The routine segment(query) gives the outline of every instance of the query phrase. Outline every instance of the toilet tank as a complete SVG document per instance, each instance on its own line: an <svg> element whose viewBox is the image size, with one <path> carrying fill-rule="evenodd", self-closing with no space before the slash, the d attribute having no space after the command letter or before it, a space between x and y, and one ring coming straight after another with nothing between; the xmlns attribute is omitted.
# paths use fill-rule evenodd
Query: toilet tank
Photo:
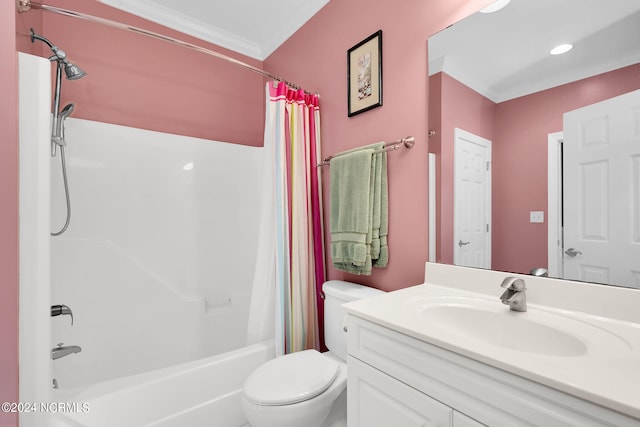
<svg viewBox="0 0 640 427"><path fill-rule="evenodd" d="M347 346L346 333L343 328L345 320L346 311L341 305L349 302L377 295L383 294L383 291L362 285L344 281L336 280L332 280L323 283L323 291L325 296L324 305L324 324L325 344L330 351L337 356L346 361L347 353Z"/></svg>

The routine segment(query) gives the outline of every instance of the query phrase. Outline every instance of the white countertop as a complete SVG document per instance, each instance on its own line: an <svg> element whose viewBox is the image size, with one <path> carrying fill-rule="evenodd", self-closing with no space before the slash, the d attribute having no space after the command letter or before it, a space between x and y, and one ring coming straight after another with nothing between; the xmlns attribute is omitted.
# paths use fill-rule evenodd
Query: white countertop
<svg viewBox="0 0 640 427"><path fill-rule="evenodd" d="M508 306L500 303L499 296L502 290L497 282L494 295L428 283L403 289L386 294L346 304L345 307L349 313L374 322L404 334L567 393L632 417L640 419L640 324L630 320L615 319L581 312L564 310L530 302L528 311L522 313L510 311ZM566 356L545 354L508 348L458 333L449 326L426 320L420 316L419 310L456 299L476 304L482 309L504 317L507 323L513 316L554 325L576 337L588 346L583 354Z"/></svg>

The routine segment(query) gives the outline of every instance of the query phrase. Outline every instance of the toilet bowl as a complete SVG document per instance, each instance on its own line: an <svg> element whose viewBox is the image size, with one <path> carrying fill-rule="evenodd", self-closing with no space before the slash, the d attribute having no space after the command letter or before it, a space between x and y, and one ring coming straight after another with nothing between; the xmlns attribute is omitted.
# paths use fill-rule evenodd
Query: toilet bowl
<svg viewBox="0 0 640 427"><path fill-rule="evenodd" d="M346 425L346 403L340 400L346 400L347 367L346 362L346 330L343 326L346 311L341 307L344 303L380 294L379 290L347 282L334 280L323 284L323 291L326 296L324 307L325 321L325 342L330 351L323 353L313 350L306 350L278 357L263 364L250 374L243 386L242 407L245 415L252 427L330 427L334 425Z"/></svg>
<svg viewBox="0 0 640 427"><path fill-rule="evenodd" d="M347 374L346 363L329 352L320 353L315 350L306 350L277 358L265 363L252 374L245 383L242 401L244 413L252 427L325 427L335 402L346 388Z"/></svg>

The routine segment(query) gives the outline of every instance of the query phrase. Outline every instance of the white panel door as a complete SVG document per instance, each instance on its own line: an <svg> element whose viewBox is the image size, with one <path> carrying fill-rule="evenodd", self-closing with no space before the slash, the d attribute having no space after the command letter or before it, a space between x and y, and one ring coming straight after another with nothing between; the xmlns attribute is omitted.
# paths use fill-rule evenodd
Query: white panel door
<svg viewBox="0 0 640 427"><path fill-rule="evenodd" d="M564 205L564 278L640 288L640 90L626 94L566 113L564 119L563 187Z"/></svg>
<svg viewBox="0 0 640 427"><path fill-rule="evenodd" d="M455 127L454 135L454 265L484 268L491 268L491 241L490 237L491 217L491 141Z"/></svg>
<svg viewBox="0 0 640 427"><path fill-rule="evenodd" d="M447 406L409 386L393 378L349 355L348 364L348 427L451 427L453 410Z"/></svg>

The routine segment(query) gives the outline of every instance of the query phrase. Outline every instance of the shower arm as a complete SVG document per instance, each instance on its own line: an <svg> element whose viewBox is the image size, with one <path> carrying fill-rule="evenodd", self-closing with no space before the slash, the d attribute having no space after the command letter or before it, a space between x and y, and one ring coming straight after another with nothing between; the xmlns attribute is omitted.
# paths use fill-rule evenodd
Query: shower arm
<svg viewBox="0 0 640 427"><path fill-rule="evenodd" d="M58 48L46 38L39 35L35 33L35 32L32 28L30 31L31 42L33 43L36 39L37 40L41 41L48 45L50 49L54 52L58 50Z"/></svg>

